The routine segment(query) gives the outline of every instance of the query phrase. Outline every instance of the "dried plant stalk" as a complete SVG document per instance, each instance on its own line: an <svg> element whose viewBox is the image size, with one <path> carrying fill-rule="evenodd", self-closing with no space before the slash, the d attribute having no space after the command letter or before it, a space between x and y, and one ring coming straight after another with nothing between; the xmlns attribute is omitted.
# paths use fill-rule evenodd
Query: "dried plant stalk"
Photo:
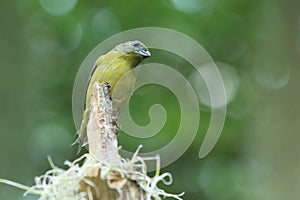
<svg viewBox="0 0 300 200"><path fill-rule="evenodd" d="M117 115L116 110L112 106L112 101L110 95L110 85L96 82L93 88L93 96L91 100L90 114L88 123L87 128L87 133L89 149L89 153L93 155L100 160L105 161L113 165L113 164L120 165L121 161L121 158L118 152L118 148L117 137L119 130Z"/></svg>
<svg viewBox="0 0 300 200"><path fill-rule="evenodd" d="M89 153L93 155L98 159L112 167L121 168L122 164L121 157L118 152L117 136L120 129L116 111L113 107L110 95L110 89L108 84L96 82L93 87L93 96L91 100L90 114L87 129L87 133L89 149ZM119 172L113 170L108 172L105 177L106 180L100 179L101 169L96 169L90 176L86 178L95 184L95 188L91 188L86 182L81 181L82 190L86 192L91 191L94 199L108 200L113 199L122 199L126 200L135 199L140 199L143 192L136 183L126 178ZM97 195L97 194L101 194L101 198Z"/></svg>

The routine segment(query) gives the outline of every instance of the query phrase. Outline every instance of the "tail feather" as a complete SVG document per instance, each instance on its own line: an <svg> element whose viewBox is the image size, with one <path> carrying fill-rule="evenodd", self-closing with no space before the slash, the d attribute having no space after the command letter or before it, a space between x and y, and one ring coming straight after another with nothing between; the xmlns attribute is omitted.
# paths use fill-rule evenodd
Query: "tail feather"
<svg viewBox="0 0 300 200"><path fill-rule="evenodd" d="M78 137L72 145L78 144L78 149L77 154L81 151L82 147L86 146L88 144L87 131L87 126L89 118L89 113L90 113L89 109L86 109L84 112L83 117L80 128L77 132Z"/></svg>

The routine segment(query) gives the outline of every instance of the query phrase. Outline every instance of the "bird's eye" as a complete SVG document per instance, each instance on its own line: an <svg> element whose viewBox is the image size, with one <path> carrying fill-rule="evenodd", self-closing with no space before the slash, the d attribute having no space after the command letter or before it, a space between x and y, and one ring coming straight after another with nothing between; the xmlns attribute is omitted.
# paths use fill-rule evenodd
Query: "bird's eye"
<svg viewBox="0 0 300 200"><path fill-rule="evenodd" d="M137 42L133 43L134 48L135 47L138 47L140 45L138 44L140 43Z"/></svg>

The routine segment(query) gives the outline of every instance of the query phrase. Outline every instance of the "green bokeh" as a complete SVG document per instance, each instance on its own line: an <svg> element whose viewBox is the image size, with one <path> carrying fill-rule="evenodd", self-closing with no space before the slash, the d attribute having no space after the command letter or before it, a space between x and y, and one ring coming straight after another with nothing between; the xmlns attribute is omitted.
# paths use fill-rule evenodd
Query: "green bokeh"
<svg viewBox="0 0 300 200"><path fill-rule="evenodd" d="M72 117L72 89L77 70L85 57L97 44L113 34L133 28L151 26L170 28L188 35L200 43L216 61L230 67L229 74L233 69L235 78L234 89L228 109L225 126L220 139L211 153L205 158L200 160L197 155L209 123L210 113L205 104L201 104L201 120L198 134L188 151L177 161L162 170L173 172L174 184L164 188L175 193L186 192L185 199L197 200L250 199L288 199L295 200L300 198L299 188L300 182L300 125L299 99L300 51L300 5L299 1L285 0L271 1L235 0L219 1L191 0L139 1L141 0L115 1L52 1L16 0L18 1L2 1L0 8L0 144L0 177L9 179L32 186L34 177L40 175L50 168L46 158L49 154L57 165L62 166L65 159L73 160L76 156L76 148L70 145L74 140L75 129ZM170 117L161 132L154 137L144 140L131 138L125 135L120 135L120 144L128 149L134 150L139 143L144 143L144 151L155 149L162 146L174 136L180 117L178 103L172 93L159 86L144 86L135 93L130 104L133 118L140 126L149 123L148 110L152 104L157 103L164 105ZM173 67L188 78L193 73L193 69L185 60L161 51L153 50L155 56L151 57L148 61L166 64ZM0 199L22 199L23 191L0 184ZM36 199L33 195L23 199Z"/></svg>

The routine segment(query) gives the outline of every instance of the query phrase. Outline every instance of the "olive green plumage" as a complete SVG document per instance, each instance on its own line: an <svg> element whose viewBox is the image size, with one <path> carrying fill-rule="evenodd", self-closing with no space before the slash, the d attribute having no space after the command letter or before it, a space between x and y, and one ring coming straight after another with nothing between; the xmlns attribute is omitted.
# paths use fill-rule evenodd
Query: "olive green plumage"
<svg viewBox="0 0 300 200"><path fill-rule="evenodd" d="M111 94L113 102L113 106L117 109L118 112L121 112L128 102L132 92L136 79L135 67L144 59L151 55L148 49L142 42L138 41L129 41L118 45L106 54L101 56L97 59L93 68L91 71L88 82L88 86L86 91L84 111L83 118L80 129L78 130L79 138L74 142L79 144L79 149L84 146L88 144L86 130L89 117L89 111L91 100L93 86L95 82L105 83L103 82L110 83L111 89Z"/></svg>

